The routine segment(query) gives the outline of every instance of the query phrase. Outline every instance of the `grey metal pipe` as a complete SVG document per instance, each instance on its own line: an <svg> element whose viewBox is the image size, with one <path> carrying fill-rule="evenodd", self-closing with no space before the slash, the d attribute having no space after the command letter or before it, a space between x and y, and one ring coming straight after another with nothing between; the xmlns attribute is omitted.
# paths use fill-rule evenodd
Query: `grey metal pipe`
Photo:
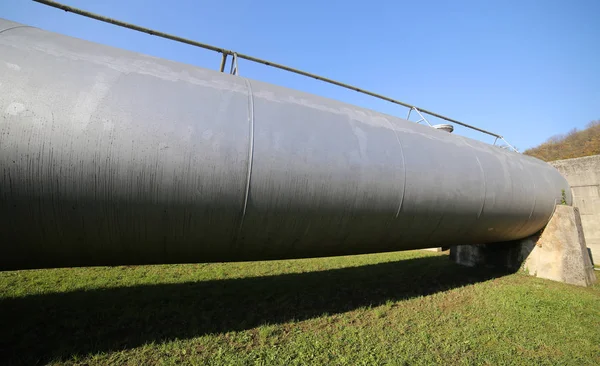
<svg viewBox="0 0 600 366"><path fill-rule="evenodd" d="M571 200L567 182L552 166L536 159L408 121L317 96L261 82L87 42L2 20L0 29L0 269L96 265L225 261L310 257L401 250L458 244L498 242L526 237L541 229L548 222L563 189Z"/></svg>

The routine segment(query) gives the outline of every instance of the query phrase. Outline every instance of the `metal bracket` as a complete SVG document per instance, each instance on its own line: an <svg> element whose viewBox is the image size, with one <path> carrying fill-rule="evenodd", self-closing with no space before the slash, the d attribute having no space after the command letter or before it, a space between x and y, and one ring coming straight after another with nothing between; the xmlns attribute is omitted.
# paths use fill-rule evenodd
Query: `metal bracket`
<svg viewBox="0 0 600 366"><path fill-rule="evenodd" d="M432 126L430 123L416 107L411 107L409 110L407 118L407 120L410 120L410 116L413 109L414 111L422 118L415 122L415 123L419 124L421 121L425 121L430 127Z"/></svg>
<svg viewBox="0 0 600 366"><path fill-rule="evenodd" d="M238 66L238 61L237 63L238 58L237 53L234 52L233 54L233 58L231 63L230 74L235 75L239 75Z"/></svg>
<svg viewBox="0 0 600 366"><path fill-rule="evenodd" d="M497 146L496 144L499 138L500 139L507 145L505 146L498 146L503 148L509 147L507 148L509 148L515 152L520 153L517 149L505 140L504 137L501 136L497 137L496 137L493 144L495 146Z"/></svg>

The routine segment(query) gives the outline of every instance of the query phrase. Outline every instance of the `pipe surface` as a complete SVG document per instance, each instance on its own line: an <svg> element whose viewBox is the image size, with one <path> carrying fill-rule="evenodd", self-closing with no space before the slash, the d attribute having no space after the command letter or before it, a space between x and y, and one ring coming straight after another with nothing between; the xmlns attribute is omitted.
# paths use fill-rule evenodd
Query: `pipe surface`
<svg viewBox="0 0 600 366"><path fill-rule="evenodd" d="M571 199L567 182L550 164L484 143L355 106L266 83L126 51L0 20L0 260L0 270L70 266L228 261L312 257L403 250L458 244L488 243L519 239L540 231L548 221L564 189L568 203Z"/></svg>

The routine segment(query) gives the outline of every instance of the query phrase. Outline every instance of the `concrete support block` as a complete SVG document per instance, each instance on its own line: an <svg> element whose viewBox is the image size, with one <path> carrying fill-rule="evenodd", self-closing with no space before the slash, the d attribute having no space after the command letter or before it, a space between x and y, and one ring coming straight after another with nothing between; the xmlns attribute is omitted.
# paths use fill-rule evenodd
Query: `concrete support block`
<svg viewBox="0 0 600 366"><path fill-rule="evenodd" d="M586 244L578 208L561 205L556 207L555 213L539 238L534 248L524 262L524 268L531 274L535 276L582 286L590 286L596 279L594 270Z"/></svg>
<svg viewBox="0 0 600 366"><path fill-rule="evenodd" d="M595 282L596 278L583 233L579 212L576 207L560 205L556 207L556 211L548 224L541 234L518 241L502 243L456 246L451 248L450 258L460 264L470 266L485 266L502 267L512 270L517 270L521 268L534 276L581 286L588 286Z"/></svg>

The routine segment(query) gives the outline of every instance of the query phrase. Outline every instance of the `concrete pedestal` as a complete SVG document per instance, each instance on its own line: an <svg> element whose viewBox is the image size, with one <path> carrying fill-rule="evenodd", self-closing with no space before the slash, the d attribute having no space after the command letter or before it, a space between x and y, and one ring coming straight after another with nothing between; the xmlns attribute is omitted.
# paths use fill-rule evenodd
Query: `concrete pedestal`
<svg viewBox="0 0 600 366"><path fill-rule="evenodd" d="M581 286L588 286L596 281L593 265L588 251L583 233L579 211L576 207L559 205L550 221L542 233L522 240L511 242L474 245L455 246L451 248L450 258L460 264L470 266L482 266L503 267L513 270L523 269L534 276Z"/></svg>

